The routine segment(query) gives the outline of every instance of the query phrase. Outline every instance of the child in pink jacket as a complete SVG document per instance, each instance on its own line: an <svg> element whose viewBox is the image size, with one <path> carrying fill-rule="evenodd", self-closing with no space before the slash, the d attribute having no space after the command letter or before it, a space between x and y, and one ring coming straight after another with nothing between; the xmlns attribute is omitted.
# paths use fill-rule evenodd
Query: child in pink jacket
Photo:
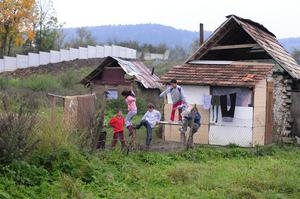
<svg viewBox="0 0 300 199"><path fill-rule="evenodd" d="M130 90L123 90L121 94L125 99L127 106L128 112L125 118L125 124L127 128L129 131L129 136L131 136L135 129L133 127L132 123L132 119L137 113L136 98L134 92Z"/></svg>

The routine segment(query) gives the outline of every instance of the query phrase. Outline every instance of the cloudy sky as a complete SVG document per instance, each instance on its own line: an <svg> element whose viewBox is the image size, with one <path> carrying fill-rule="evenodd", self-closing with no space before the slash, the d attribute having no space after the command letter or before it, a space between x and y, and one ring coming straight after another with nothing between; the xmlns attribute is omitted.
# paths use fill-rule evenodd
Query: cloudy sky
<svg viewBox="0 0 300 199"><path fill-rule="evenodd" d="M300 1L298 0L215 0L132 0L57 0L53 0L54 6L56 10L59 21L65 23L65 27L95 26L102 25L134 24L147 23L157 23L187 30L198 31L199 23L203 23L205 30L215 30L222 22L226 20L225 16L232 14L258 22L262 24L277 36L277 38L296 37L300 37Z"/></svg>

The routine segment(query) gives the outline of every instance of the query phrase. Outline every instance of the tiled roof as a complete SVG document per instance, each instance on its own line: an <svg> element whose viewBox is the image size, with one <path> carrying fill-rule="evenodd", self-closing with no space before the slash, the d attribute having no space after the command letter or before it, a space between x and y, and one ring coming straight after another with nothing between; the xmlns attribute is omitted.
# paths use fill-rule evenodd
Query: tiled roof
<svg viewBox="0 0 300 199"><path fill-rule="evenodd" d="M264 49L265 49L268 54L282 67L293 77L299 79L300 79L300 67L295 60L283 47L278 41L275 36L275 35L266 30L262 25L256 23L251 21L252 20L245 19L232 15L228 17L230 17L234 18L245 31Z"/></svg>
<svg viewBox="0 0 300 199"><path fill-rule="evenodd" d="M247 87L254 87L257 82L261 80L266 78L267 74L271 71L274 65L272 64L253 63L239 62L212 62L202 63L197 61L193 63L179 65L175 66L170 70L165 75L161 77L161 82L167 83L173 78L177 79L178 83L188 85L199 85L222 86Z"/></svg>
<svg viewBox="0 0 300 199"><path fill-rule="evenodd" d="M130 76L135 77L135 81L140 82L145 88L149 88L154 89L163 87L161 86L160 80L158 76L154 74L151 74L151 72L149 68L143 64L143 62L135 60L131 60L129 61L114 57L106 57L103 61L98 67L82 80L81 81L82 84L87 84L92 80L99 74L102 72L103 68L109 65L113 62L116 61L120 67L124 70L126 74Z"/></svg>
<svg viewBox="0 0 300 199"><path fill-rule="evenodd" d="M293 78L300 79L300 67L295 60L283 47L277 40L275 35L262 25L251 20L242 18L234 15L229 15L227 20L219 26L209 38L209 39L205 41L202 45L186 62L187 63L194 60L201 60L203 56L209 52L216 44L219 40L221 38L226 34L233 28L238 28L233 24L236 24L246 32L265 52L268 55ZM238 60L238 54L235 60ZM233 41L236 38L232 38Z"/></svg>

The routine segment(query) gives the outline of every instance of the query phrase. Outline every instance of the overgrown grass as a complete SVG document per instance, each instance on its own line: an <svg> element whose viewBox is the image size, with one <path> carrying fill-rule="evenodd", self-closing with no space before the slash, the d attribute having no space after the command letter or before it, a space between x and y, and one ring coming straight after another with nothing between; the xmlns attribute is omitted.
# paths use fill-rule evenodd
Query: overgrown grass
<svg viewBox="0 0 300 199"><path fill-rule="evenodd" d="M298 185L300 181L299 160L300 151L298 147L288 146L281 147L274 146L270 147L263 147L259 149L262 153L252 149L204 147L198 147L190 151L178 153L135 152L125 155L117 151L107 151L90 154L81 152L74 148L61 147L51 151L37 152L26 162L15 162L1 170L0 185L0 197L5 198L133 198L263 198L299 198L300 190Z"/></svg>

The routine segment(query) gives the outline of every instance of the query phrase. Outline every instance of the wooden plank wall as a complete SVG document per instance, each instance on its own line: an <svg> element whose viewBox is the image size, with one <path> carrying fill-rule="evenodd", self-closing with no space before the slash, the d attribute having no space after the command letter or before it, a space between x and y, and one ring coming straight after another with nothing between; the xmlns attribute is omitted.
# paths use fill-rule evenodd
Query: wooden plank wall
<svg viewBox="0 0 300 199"><path fill-rule="evenodd" d="M208 136L209 118L209 110L204 110L201 105L198 105L197 107L201 115L201 126L197 132L194 136L194 143L203 144L208 144L209 134ZM164 137L166 141L175 141L180 142L180 134L179 130L180 126L179 125L175 125L165 124L164 127ZM172 109L172 104L165 104L164 109L164 116L166 121L169 121L170 114ZM178 119L178 111L176 111L175 120L176 122ZM188 135L189 129L187 130L186 136Z"/></svg>
<svg viewBox="0 0 300 199"><path fill-rule="evenodd" d="M266 79L259 81L259 83L255 86L254 93L254 103L253 122L253 141L252 146L259 145L264 145L265 143L265 139L266 119Z"/></svg>

